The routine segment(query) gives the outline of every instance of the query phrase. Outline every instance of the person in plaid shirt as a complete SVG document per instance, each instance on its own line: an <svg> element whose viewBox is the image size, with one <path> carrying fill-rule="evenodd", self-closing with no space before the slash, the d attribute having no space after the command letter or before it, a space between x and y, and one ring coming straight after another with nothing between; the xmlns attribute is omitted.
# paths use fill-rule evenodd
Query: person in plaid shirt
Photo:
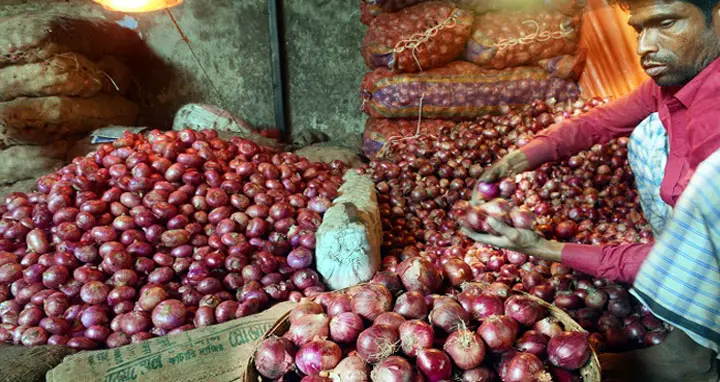
<svg viewBox="0 0 720 382"><path fill-rule="evenodd" d="M628 96L574 119L552 126L520 149L510 153L485 172L481 180L488 182L536 168L544 163L565 159L598 143L605 143L616 137L629 136L628 158L635 176L643 211L655 234L655 242L597 246L560 243L543 239L531 231L511 228L496 220L489 221L500 236L485 235L465 231L466 235L480 242L525 253L543 259L562 262L580 271L601 277L633 284L631 292L656 315L676 327L661 345L616 357L605 358L605 378L638 381L718 381L717 354L720 349L720 58L720 0L627 0L618 2L630 11L629 23L638 33L638 53L646 73L652 78Z"/></svg>

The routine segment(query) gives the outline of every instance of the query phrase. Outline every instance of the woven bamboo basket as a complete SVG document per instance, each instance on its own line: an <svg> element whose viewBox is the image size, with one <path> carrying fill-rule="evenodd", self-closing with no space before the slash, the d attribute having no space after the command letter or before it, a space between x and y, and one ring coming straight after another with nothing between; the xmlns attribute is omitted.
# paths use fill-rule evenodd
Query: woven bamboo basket
<svg viewBox="0 0 720 382"><path fill-rule="evenodd" d="M565 331L574 331L585 332L585 330L566 313L557 307L542 300L532 295L518 291L512 291L513 294L519 294L528 297L547 309L549 315L559 321L562 325ZM602 382L600 362L594 350L593 350L590 358L585 366L580 369L580 374L582 378L583 382ZM289 317L290 311L280 318L277 322L263 337L263 339L273 336L282 336L289 330L290 326ZM260 382L263 380L255 368L254 363L255 358L253 354L247 365L244 382Z"/></svg>

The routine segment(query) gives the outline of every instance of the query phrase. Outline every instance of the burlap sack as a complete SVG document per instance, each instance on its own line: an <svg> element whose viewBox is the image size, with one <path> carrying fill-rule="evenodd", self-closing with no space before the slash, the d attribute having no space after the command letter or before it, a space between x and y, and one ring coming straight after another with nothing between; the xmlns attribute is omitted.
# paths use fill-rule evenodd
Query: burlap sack
<svg viewBox="0 0 720 382"><path fill-rule="evenodd" d="M422 73L408 73L398 74L386 69L378 69L365 75L361 85L362 109L372 117L381 118L416 118L420 115L424 118L454 119L458 120L469 119L498 111L502 105L521 105L530 104L533 100L554 98L559 101L574 100L579 97L580 90L576 82L552 77L541 67L519 67L502 70L483 69L469 62L456 61L442 68L433 69Z"/></svg>
<svg viewBox="0 0 720 382"><path fill-rule="evenodd" d="M357 151L348 148L336 146L331 142L312 145L295 151L295 154L306 158L311 162L316 162L329 163L335 160L339 160L349 166L355 168L362 166L362 161Z"/></svg>
<svg viewBox="0 0 720 382"><path fill-rule="evenodd" d="M47 371L53 368L62 362L63 358L76 352L69 347L59 346L45 346L29 347L4 345L0 344L0 382L40 382L45 381L45 375Z"/></svg>
<svg viewBox="0 0 720 382"><path fill-rule="evenodd" d="M105 56L96 63L97 68L100 72L102 76L102 93L112 94L127 95L133 83L133 77L131 72L128 67L115 57L109 56Z"/></svg>
<svg viewBox="0 0 720 382"><path fill-rule="evenodd" d="M103 86L103 75L98 69L95 64L83 56L73 53L64 53L52 57L41 62L19 65L8 66L0 69L0 101L9 101L19 97L65 96L76 97L91 97L100 91Z"/></svg>
<svg viewBox="0 0 720 382"><path fill-rule="evenodd" d="M418 119L399 119L369 118L366 122L363 138L363 152L369 159L375 159L390 140L397 140L413 136L417 134L433 135L442 128L455 126L456 122L440 119L422 119L418 127Z"/></svg>
<svg viewBox="0 0 720 382"><path fill-rule="evenodd" d="M574 54L578 49L582 19L580 15L568 16L558 11L546 11L537 12L523 11L499 11L476 16L471 37L468 41L466 53L468 60L486 68L497 69L504 69L524 65L535 65L540 60L558 56Z"/></svg>
<svg viewBox="0 0 720 382"><path fill-rule="evenodd" d="M100 128L111 125L133 125L137 118L139 110L137 105L121 97L101 94L91 98L48 97L34 98L19 98L9 102L0 103L0 148L18 144L46 144L65 137L82 134Z"/></svg>
<svg viewBox="0 0 720 382"><path fill-rule="evenodd" d="M84 352L68 357L58 366L47 373L46 382L115 381L176 382L203 382L207 381L226 382L241 380L249 360L253 354L257 343L271 327L296 304L291 302L284 302L258 314L212 326L193 330L179 334L149 340L115 349Z"/></svg>
<svg viewBox="0 0 720 382"><path fill-rule="evenodd" d="M0 185L6 185L15 183L22 180L35 179L60 168L66 163L67 157L67 153L72 143L65 140L60 140L48 145L41 146L21 145L10 147L0 150Z"/></svg>
<svg viewBox="0 0 720 382"><path fill-rule="evenodd" d="M389 68L399 72L417 72L442 66L454 60L461 54L470 35L472 23L472 13L458 8L452 3L440 1L429 1L408 7L396 12L382 14L373 20L362 44L362 53L367 65L372 68Z"/></svg>
<svg viewBox="0 0 720 382"><path fill-rule="evenodd" d="M106 55L130 56L137 52L137 46L143 44L136 33L113 22L101 19L85 18L74 18L68 15L45 13L40 14L25 14L0 20L0 66L14 65L38 62L43 61L61 53L76 52L92 60L97 60Z"/></svg>
<svg viewBox="0 0 720 382"><path fill-rule="evenodd" d="M36 179L29 179L25 180L22 180L15 183L4 186L0 186L0 197L3 197L13 192L29 193L34 191L36 187ZM2 379L0 379L0 382L2 382Z"/></svg>

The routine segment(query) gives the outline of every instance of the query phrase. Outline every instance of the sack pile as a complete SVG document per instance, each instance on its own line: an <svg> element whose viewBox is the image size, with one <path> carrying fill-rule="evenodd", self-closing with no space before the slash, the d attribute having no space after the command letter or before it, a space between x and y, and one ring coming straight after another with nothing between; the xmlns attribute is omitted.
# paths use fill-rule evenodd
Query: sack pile
<svg viewBox="0 0 720 382"><path fill-rule="evenodd" d="M12 17L0 21L0 157L4 158L4 167L0 174L0 188L35 178L62 166L70 159L65 156L73 143L94 130L112 125L133 125L137 120L139 107L125 97L134 85L130 71L123 63L122 58L131 54L138 38L133 32L109 21L90 19L78 19L61 15L41 14Z"/></svg>
<svg viewBox="0 0 720 382"><path fill-rule="evenodd" d="M371 72L366 73L361 85L362 110L370 116L364 136L364 153L372 159L391 137L399 138L416 134L419 127L423 132L449 121L471 120L486 114L499 112L506 105L514 106L528 104L537 99L573 100L579 98L580 92L577 82L584 68L586 56L585 51L579 44L584 0L361 0L361 20L369 26L362 45L362 55Z"/></svg>

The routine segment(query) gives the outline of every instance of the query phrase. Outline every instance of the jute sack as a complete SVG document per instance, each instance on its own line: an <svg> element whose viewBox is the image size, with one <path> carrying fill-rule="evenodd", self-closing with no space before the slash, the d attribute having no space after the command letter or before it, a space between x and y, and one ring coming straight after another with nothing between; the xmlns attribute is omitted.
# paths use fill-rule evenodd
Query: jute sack
<svg viewBox="0 0 720 382"><path fill-rule="evenodd" d="M138 106L122 97L101 94L91 98L50 97L32 98L19 98L9 102L0 103L0 148L20 144L46 144L65 137L82 134L103 127L111 125L133 125L137 118L139 111Z"/></svg>
<svg viewBox="0 0 720 382"><path fill-rule="evenodd" d="M65 96L76 97L90 97L100 92L103 87L103 75L93 62L81 55L73 53L63 53L43 61L29 64L8 66L0 69L0 101L9 101L19 97Z"/></svg>
<svg viewBox="0 0 720 382"><path fill-rule="evenodd" d="M13 184L19 181L37 178L60 168L66 164L67 156L71 143L65 140L60 140L48 145L39 146L29 145L20 145L10 147L0 150L0 164L0 185L4 185Z"/></svg>
<svg viewBox="0 0 720 382"><path fill-rule="evenodd" d="M46 372L61 363L64 357L77 352L71 348L63 346L38 346L34 347L14 346L4 345L0 344L0 363L2 366L0 369L0 382L40 382L45 381L45 376Z"/></svg>
<svg viewBox="0 0 720 382"><path fill-rule="evenodd" d="M143 43L135 32L110 21L97 18L77 18L67 15L48 13L39 14L25 14L0 20L0 66L14 65L38 62L43 61L61 53L76 52L92 60L96 60L107 55L132 56L141 50L137 47Z"/></svg>
<svg viewBox="0 0 720 382"><path fill-rule="evenodd" d="M97 68L102 74L102 93L112 94L127 95L133 83L133 78L130 69L118 59L112 56L105 56L96 63Z"/></svg>
<svg viewBox="0 0 720 382"><path fill-rule="evenodd" d="M284 315L297 304L290 302L284 302L258 314L208 327L196 329L175 335L156 338L114 349L84 352L68 357L58 366L47 373L45 381L52 382L105 381L184 382L208 381L225 382L242 380L248 362L254 352L256 344L271 327Z"/></svg>

